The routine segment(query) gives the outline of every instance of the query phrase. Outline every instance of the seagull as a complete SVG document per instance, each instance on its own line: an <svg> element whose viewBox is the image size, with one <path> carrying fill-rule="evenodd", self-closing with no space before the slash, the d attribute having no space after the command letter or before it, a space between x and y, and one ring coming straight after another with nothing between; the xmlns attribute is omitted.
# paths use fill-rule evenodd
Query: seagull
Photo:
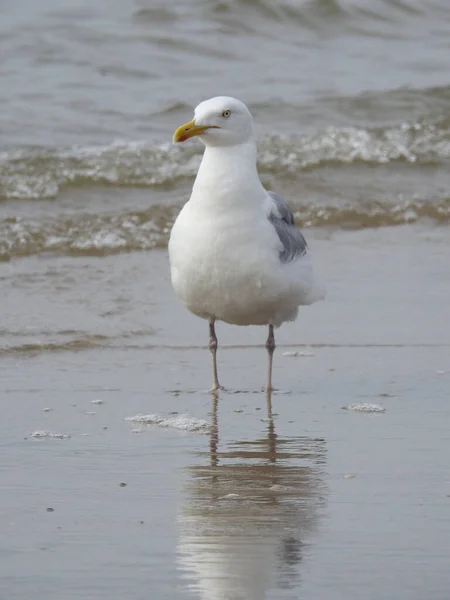
<svg viewBox="0 0 450 600"><path fill-rule="evenodd" d="M252 117L246 105L235 98L220 96L201 102L195 109L193 120L177 128L173 136L173 143L183 142L197 135L206 148L188 201L183 207L172 228L169 243L169 255L172 285L176 294L191 312L209 322L209 349L212 355L213 384L210 392L221 390L217 367L218 342L215 330L216 321L242 326L257 325L268 325L268 337L265 346L268 353L268 368L266 392L272 391L272 366L275 347L274 329L283 323L296 320L299 305L309 305L325 296L323 288L314 281L311 255L304 237L295 224L293 213L280 195L264 188L259 177L256 164L257 150Z"/></svg>

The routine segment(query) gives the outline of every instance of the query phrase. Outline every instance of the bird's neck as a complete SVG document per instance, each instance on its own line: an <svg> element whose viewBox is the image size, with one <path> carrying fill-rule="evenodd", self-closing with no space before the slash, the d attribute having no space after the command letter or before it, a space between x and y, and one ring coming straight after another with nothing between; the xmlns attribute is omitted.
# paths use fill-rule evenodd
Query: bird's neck
<svg viewBox="0 0 450 600"><path fill-rule="evenodd" d="M229 204L236 196L236 200L246 194L248 198L264 190L258 175L256 163L256 144L253 139L243 144L235 146L207 146L194 184L192 199L208 202L208 198L219 198Z"/></svg>

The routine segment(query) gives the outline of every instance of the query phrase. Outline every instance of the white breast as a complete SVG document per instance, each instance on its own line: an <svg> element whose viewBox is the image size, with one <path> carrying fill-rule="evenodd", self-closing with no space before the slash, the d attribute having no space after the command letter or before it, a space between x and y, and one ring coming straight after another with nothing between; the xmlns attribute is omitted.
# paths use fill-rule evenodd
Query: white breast
<svg viewBox="0 0 450 600"><path fill-rule="evenodd" d="M304 287L309 288L310 261L308 257L301 258L303 275L294 264L282 265L279 260L280 242L276 233L260 206L259 210L244 204L239 208L228 210L200 207L191 200L185 205L172 229L169 246L172 282L176 292L191 312L203 318L214 318L238 325L260 325L271 323L278 325L283 321L295 318L298 305L302 303L302 294L306 297Z"/></svg>

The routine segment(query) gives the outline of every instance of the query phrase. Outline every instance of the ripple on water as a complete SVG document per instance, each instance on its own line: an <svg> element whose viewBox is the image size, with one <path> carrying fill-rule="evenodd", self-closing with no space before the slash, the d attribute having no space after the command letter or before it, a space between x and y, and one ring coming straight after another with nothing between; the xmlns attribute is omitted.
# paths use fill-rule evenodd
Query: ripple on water
<svg viewBox="0 0 450 600"><path fill-rule="evenodd" d="M138 415L130 417L126 417L125 421L141 425L156 425L165 428L172 428L184 431L208 433L210 429L210 425L207 421L186 415L180 415L167 417L155 414L150 414L146 415Z"/></svg>

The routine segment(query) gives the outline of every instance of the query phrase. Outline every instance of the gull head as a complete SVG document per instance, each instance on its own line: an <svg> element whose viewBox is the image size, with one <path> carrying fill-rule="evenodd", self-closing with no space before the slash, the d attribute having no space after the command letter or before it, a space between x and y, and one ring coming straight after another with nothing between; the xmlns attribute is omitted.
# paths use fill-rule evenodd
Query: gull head
<svg viewBox="0 0 450 600"><path fill-rule="evenodd" d="M195 136L200 136L201 141L207 146L234 146L242 144L253 138L253 129L252 116L244 103L234 98L221 96L210 99L202 102L196 107L193 120L177 128L173 137L174 142L183 142Z"/></svg>

